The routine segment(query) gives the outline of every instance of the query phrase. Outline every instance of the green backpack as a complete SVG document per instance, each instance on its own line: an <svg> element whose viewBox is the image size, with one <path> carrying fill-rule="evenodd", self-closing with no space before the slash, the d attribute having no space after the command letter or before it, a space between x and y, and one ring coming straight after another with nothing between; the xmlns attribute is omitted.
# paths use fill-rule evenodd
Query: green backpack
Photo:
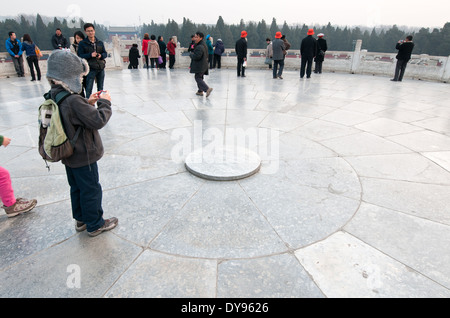
<svg viewBox="0 0 450 318"><path fill-rule="evenodd" d="M52 99L49 92L44 95L45 101L39 108L39 115L38 119L39 125L39 145L38 149L40 154L45 161L56 162L69 157L73 154L73 150L81 130L81 126L78 128L73 140L70 140L66 134L61 116L59 110L59 106L64 99L71 95L71 93L67 91L62 91L55 96L55 99ZM48 163L46 168L50 169Z"/></svg>

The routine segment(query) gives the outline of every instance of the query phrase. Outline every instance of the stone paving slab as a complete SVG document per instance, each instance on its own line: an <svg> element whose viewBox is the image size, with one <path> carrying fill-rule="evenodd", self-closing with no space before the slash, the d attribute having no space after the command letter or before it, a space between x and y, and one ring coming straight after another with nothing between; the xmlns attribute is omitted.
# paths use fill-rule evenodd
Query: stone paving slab
<svg viewBox="0 0 450 318"><path fill-rule="evenodd" d="M199 298L234 298L413 297L450 297L450 212L447 199L450 188L449 132L450 88L448 84L408 80L394 83L383 77L327 73L300 80L298 72L284 71L284 80L274 80L270 70L249 70L246 78L237 78L234 70L212 70L206 81L214 90L208 98L194 95L197 89L192 73L182 70L141 70L107 71L105 87L112 95L113 117L101 132L106 154L99 162L105 217L117 216L120 224L113 230L94 238L75 231L71 215L69 191L63 164L52 164L49 172L37 151L37 109L50 85L45 81L31 83L27 78L0 79L0 134L13 138L9 147L0 149L0 165L10 171L16 196L37 198L39 204L33 211L10 219L2 212L0 216L0 298L32 297ZM187 171L183 160L198 146L213 148L224 145L232 135L261 157L261 170L243 180L211 181L198 178Z"/></svg>

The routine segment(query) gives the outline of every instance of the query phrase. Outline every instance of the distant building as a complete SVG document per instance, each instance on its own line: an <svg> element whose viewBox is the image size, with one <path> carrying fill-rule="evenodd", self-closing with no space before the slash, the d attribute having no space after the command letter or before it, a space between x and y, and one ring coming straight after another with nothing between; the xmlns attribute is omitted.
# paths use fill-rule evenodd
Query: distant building
<svg viewBox="0 0 450 318"><path fill-rule="evenodd" d="M128 55L129 51L133 44L138 44L139 53L142 49L142 41L139 36L139 30L134 27L109 27L108 32L109 42L113 42L112 39L117 36L118 38L120 53L123 63L128 63L129 61Z"/></svg>
<svg viewBox="0 0 450 318"><path fill-rule="evenodd" d="M135 27L109 27L108 32L109 40L111 43L113 35L114 36L118 36L120 40L130 40L137 37L139 33L138 29Z"/></svg>

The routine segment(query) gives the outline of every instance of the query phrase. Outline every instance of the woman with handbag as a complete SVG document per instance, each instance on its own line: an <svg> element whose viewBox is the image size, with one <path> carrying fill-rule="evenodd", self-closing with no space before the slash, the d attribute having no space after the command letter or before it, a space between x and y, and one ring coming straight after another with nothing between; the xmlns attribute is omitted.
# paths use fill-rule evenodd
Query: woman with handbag
<svg viewBox="0 0 450 318"><path fill-rule="evenodd" d="M151 67L151 68L155 68L155 64L156 64L156 68L158 68L158 59L160 56L160 50L159 45L156 40L156 36L155 35L151 35L150 40L148 43L148 55L150 59Z"/></svg>
<svg viewBox="0 0 450 318"><path fill-rule="evenodd" d="M39 65L39 57L42 57L42 54L39 49L36 45L31 39L30 35L28 34L24 34L23 39L22 50L26 52L27 60L28 65L29 65L31 76L32 77L31 81L36 81L36 76L34 70L35 67L37 75L37 80L40 81L41 79L41 73ZM37 55L39 54L40 56Z"/></svg>

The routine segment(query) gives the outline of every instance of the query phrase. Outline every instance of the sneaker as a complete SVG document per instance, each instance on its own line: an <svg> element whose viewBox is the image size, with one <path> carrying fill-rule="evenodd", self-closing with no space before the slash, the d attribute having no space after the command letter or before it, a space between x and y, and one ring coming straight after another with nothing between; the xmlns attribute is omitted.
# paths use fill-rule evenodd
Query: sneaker
<svg viewBox="0 0 450 318"><path fill-rule="evenodd" d="M36 199L29 200L22 198L17 198L15 204L9 207L3 206L2 207L5 211L8 217L14 217L22 213L23 213L27 212L31 210L35 207L37 203Z"/></svg>
<svg viewBox="0 0 450 318"><path fill-rule="evenodd" d="M80 221L76 221L75 228L77 232L83 232L87 228L86 224Z"/></svg>
<svg viewBox="0 0 450 318"><path fill-rule="evenodd" d="M208 97L211 93L213 89L214 88L208 88L206 92L206 97Z"/></svg>
<svg viewBox="0 0 450 318"><path fill-rule="evenodd" d="M94 237L102 233L102 232L111 230L116 227L118 223L118 219L114 217L113 217L109 219L106 219L104 225L95 231L91 232L88 232L88 235L92 237Z"/></svg>
<svg viewBox="0 0 450 318"><path fill-rule="evenodd" d="M203 92L197 92L196 95L199 96L203 96Z"/></svg>
<svg viewBox="0 0 450 318"><path fill-rule="evenodd" d="M282 76L278 76L278 78L282 80L284 78Z"/></svg>

